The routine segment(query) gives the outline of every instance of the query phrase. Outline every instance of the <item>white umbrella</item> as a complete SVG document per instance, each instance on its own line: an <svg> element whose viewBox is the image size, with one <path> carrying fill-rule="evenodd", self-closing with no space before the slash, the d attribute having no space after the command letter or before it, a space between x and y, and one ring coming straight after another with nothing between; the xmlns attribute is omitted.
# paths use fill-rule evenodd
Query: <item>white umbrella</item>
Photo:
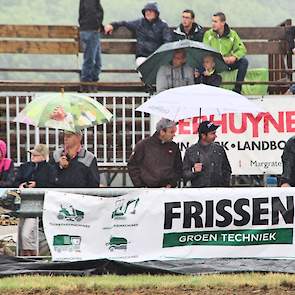
<svg viewBox="0 0 295 295"><path fill-rule="evenodd" d="M172 120L177 121L202 115L209 115L229 113L252 113L256 114L261 112L265 112L261 107L252 102L247 98L235 92L221 88L200 84L197 85L193 85L175 88L164 91L152 97L146 102L136 109L138 111L144 112Z"/></svg>

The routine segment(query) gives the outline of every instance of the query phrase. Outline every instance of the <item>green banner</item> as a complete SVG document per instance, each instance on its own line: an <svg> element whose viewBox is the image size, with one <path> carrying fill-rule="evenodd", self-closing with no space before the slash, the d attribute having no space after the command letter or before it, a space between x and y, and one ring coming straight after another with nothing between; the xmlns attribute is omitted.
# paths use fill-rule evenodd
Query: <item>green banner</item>
<svg viewBox="0 0 295 295"><path fill-rule="evenodd" d="M201 245L210 246L247 246L254 245L277 244L293 244L293 228L280 228L278 229L248 230L237 230L215 231L182 232L172 233L165 233L163 240L163 248L175 247L184 246Z"/></svg>

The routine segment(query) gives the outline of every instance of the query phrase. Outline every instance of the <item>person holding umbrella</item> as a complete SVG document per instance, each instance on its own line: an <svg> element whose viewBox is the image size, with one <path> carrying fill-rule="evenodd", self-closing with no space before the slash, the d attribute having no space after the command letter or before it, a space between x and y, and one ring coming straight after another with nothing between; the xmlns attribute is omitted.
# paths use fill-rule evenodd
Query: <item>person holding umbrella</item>
<svg viewBox="0 0 295 295"><path fill-rule="evenodd" d="M218 12L213 15L212 20L212 29L208 30L204 35L203 42L208 45L218 50L222 54L224 61L227 65L230 71L238 69L237 78L237 82L243 82L245 78L247 71L248 65L248 61L245 57L247 51L245 46L236 32L230 28L226 22L226 17L224 13ZM233 91L241 94L242 85L241 83L236 83Z"/></svg>
<svg viewBox="0 0 295 295"><path fill-rule="evenodd" d="M230 186L230 179L232 170L225 151L222 146L214 142L216 138L216 130L220 127L209 121L205 121L200 123L198 130L199 136L199 141L195 144L186 150L183 165L183 177L185 182L190 181L192 187L226 187Z"/></svg>
<svg viewBox="0 0 295 295"><path fill-rule="evenodd" d="M60 188L98 188L100 184L100 178L98 170L96 157L90 152L81 146L82 135L81 131L72 132L66 131L64 133L64 147L54 151L53 156L49 163L53 166L52 186Z"/></svg>
<svg viewBox="0 0 295 295"><path fill-rule="evenodd" d="M17 122L28 124L41 128L50 128L59 129L64 131L64 147L55 151L50 163L53 167L52 171L53 175L50 180L50 185L54 187L63 187L68 188L73 187L86 188L84 187L95 188L99 187L100 181L96 157L91 153L81 146L82 134L81 130L94 126L108 122L112 118L112 114L102 105L95 100L87 96L73 93L69 94L63 92L55 94L51 93L37 97L28 104L18 115L14 120Z"/></svg>
<svg viewBox="0 0 295 295"><path fill-rule="evenodd" d="M194 77L193 68L186 63L186 51L182 49L178 49L173 52L173 57L171 63L166 65L161 66L157 74L156 83L156 89L158 93L168 89L177 87L190 85L194 84Z"/></svg>

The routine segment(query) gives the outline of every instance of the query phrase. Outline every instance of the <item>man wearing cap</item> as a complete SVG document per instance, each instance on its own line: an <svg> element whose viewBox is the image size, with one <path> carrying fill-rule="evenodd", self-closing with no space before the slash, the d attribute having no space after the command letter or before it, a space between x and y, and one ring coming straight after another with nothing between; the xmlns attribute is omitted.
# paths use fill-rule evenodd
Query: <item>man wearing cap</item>
<svg viewBox="0 0 295 295"><path fill-rule="evenodd" d="M71 133L73 132L64 132L64 147L54 151L53 156L50 162L53 166L54 174L52 178L53 183L54 187L65 188L98 188L100 183L100 178L97 165L97 160L93 154L81 146L82 134L81 132Z"/></svg>
<svg viewBox="0 0 295 295"><path fill-rule="evenodd" d="M161 119L156 126L156 131L152 136L142 140L136 144L134 151L132 153L128 162L128 172L135 187L147 187L151 188L156 187L165 187L167 188L176 187L181 178L182 172L182 160L180 151L176 143L172 141L175 135L176 129L176 123L167 119Z"/></svg>
<svg viewBox="0 0 295 295"><path fill-rule="evenodd" d="M199 141L187 149L185 155L183 165L183 177L185 182L190 181L192 187L227 187L230 185L231 167L224 149L222 146L214 142L216 138L216 130L220 127L209 121L204 121L199 126L198 132L199 134Z"/></svg>
<svg viewBox="0 0 295 295"><path fill-rule="evenodd" d="M50 166L48 162L49 151L46 145L42 144L37 144L34 149L29 151L31 155L31 161L21 164L17 172L15 180L15 185L20 188L43 188L50 187L49 181L50 177Z"/></svg>
<svg viewBox="0 0 295 295"><path fill-rule="evenodd" d="M112 34L113 30L115 30L122 26L133 32L135 35L137 40L136 49L136 65L139 66L145 61L147 57L160 47L164 43L172 41L172 35L168 26L166 22L159 18L160 12L158 6L156 2L152 2L146 4L142 10L143 18L138 19L133 21L126 21L114 22L110 24L105 26L105 34Z"/></svg>

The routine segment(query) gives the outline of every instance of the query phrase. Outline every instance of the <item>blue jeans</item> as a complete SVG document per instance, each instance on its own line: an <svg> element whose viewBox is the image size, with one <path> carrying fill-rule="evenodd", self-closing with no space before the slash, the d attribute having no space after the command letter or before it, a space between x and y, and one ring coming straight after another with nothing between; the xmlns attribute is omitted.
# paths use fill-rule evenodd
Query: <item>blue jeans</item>
<svg viewBox="0 0 295 295"><path fill-rule="evenodd" d="M97 82L99 79L99 75L101 71L101 55L100 34L98 31L80 31L80 38L84 54L83 57L83 63L81 75L81 81L86 82Z"/></svg>
<svg viewBox="0 0 295 295"><path fill-rule="evenodd" d="M231 70L238 70L237 77L236 81L241 82L243 82L245 78L247 72L248 66L249 63L247 59L243 57L235 62L234 64L228 65L230 71ZM234 90L240 93L241 91L242 85L240 84L235 84L235 86Z"/></svg>

